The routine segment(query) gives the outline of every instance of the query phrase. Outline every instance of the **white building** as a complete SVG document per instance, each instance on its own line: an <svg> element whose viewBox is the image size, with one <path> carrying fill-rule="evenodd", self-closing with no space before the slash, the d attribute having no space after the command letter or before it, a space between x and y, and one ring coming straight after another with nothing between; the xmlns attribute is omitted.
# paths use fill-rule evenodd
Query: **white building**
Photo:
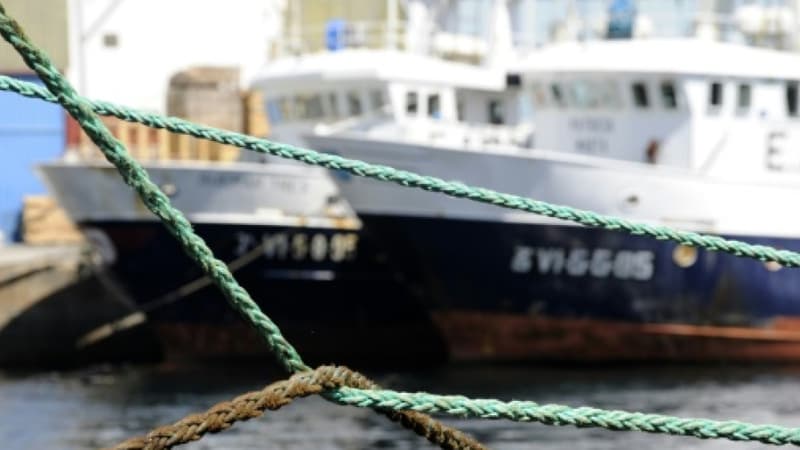
<svg viewBox="0 0 800 450"><path fill-rule="evenodd" d="M69 0L70 60L68 75L78 90L89 98L106 100L137 108L162 113L166 110L166 92L169 78L177 71L196 65L239 66L244 80L267 62L271 43L281 32L281 10L284 0Z"/></svg>

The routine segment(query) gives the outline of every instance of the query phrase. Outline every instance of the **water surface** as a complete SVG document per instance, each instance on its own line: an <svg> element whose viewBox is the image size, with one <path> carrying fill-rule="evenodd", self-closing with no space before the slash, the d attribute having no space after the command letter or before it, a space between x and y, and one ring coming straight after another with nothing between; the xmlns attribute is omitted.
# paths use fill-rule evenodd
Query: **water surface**
<svg viewBox="0 0 800 450"><path fill-rule="evenodd" d="M379 382L397 389L463 394L473 396L592 406L688 416L800 426L800 368L674 367L557 368L536 366L455 366L420 371L371 373ZM65 372L31 373L0 373L0 441L3 449L89 449L107 446L160 425L168 423L249 390L258 389L281 375L262 368L177 367L162 366L96 368ZM248 448L311 449L431 448L419 438L369 410L333 405L318 398L307 398L248 422L235 425L231 430L182 447L188 449L243 449ZM697 439L503 421L447 420L496 449L544 448L549 449L735 449L770 448L761 444Z"/></svg>

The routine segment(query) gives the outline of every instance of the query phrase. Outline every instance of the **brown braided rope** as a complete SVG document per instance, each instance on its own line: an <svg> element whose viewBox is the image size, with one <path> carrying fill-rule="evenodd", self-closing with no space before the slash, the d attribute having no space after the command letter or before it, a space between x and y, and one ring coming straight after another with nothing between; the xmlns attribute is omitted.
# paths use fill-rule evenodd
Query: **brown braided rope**
<svg viewBox="0 0 800 450"><path fill-rule="evenodd" d="M379 387L366 377L343 366L321 366L315 370L298 373L287 379L273 383L261 390L243 394L230 401L222 402L212 407L204 413L190 415L173 424L156 428L144 436L132 438L113 447L114 450L156 450L167 449L200 439L207 433L217 433L230 428L235 422L247 420L258 417L268 410L276 410L290 403L295 399L323 393L329 390L344 386L363 389L374 389ZM464 433L444 425L427 415L411 411L379 411L392 420L417 433L443 449L486 449L483 445Z"/></svg>

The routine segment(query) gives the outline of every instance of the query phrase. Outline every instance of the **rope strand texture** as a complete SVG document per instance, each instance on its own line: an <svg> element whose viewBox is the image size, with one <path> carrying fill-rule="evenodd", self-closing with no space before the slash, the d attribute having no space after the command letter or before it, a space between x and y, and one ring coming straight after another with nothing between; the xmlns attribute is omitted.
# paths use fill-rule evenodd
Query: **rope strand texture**
<svg viewBox="0 0 800 450"><path fill-rule="evenodd" d="M145 436L132 438L114 447L115 450L158 450L167 449L200 439L206 434L224 431L238 421L243 421L258 417L268 410L276 410L290 403L295 399L321 393L344 386L358 387L370 390L375 384L362 375L341 366L322 366L313 371L295 374L291 378L271 384L260 391L250 392L239 396L231 401L217 404L204 413L191 415L171 425L156 428ZM423 436L433 443L447 449L485 449L485 447L468 436L456 430L442 425L424 414L412 411L400 412L382 410L384 415Z"/></svg>
<svg viewBox="0 0 800 450"><path fill-rule="evenodd" d="M590 227L626 232L633 235L647 236L660 240L669 240L682 244L759 260L776 262L786 267L800 267L800 253L714 236L632 221L616 217L500 192L400 170L389 167L317 152L315 151L197 124L180 119L151 114L106 102L85 100L96 113L152 127L263 153L303 162L310 165L345 171L358 176L376 179L456 197L569 221ZM0 90L12 91L24 96L58 103L54 95L39 86L0 75Z"/></svg>
<svg viewBox="0 0 800 450"><path fill-rule="evenodd" d="M381 410L387 414L400 414L390 417L408 427L404 420L417 413L437 413L463 418L503 419L520 422L537 422L549 425L601 428L616 431L634 431L701 438L759 442L763 444L800 446L800 429L740 422L690 418L583 407L576 408L557 404L542 405L528 401L513 401L507 402L491 399L472 399L461 396L449 396L424 393L411 393L371 389L372 383L362 376L343 367L323 366L314 371L299 373L286 380L274 383L260 391L243 394L232 401L219 404L202 414L191 415L172 425L157 428L145 436L131 439L115 447L119 450L162 449L199 439L203 434L223 431L235 422L260 416L266 409L277 409L289 403L292 399L315 394L327 394L340 404ZM431 422L423 425L429 440L445 448L483 448L478 444L459 432L440 428ZM443 443L451 443L455 446L445 447Z"/></svg>
<svg viewBox="0 0 800 450"><path fill-rule="evenodd" d="M425 393L408 393L385 390L361 390L344 387L333 393L337 403L362 407L418 411L432 414L437 413L463 418L504 419L520 422L537 422L549 425L601 428L617 431L634 431L681 436L690 436L703 439L725 439L735 441L752 441L767 444L800 446L800 428L789 428L770 424L763 425L734 421L721 421L705 419L685 418L664 415L601 409L590 407L572 407L555 404L539 404L528 401L513 401L507 402L491 399L472 399L461 396L448 396Z"/></svg>

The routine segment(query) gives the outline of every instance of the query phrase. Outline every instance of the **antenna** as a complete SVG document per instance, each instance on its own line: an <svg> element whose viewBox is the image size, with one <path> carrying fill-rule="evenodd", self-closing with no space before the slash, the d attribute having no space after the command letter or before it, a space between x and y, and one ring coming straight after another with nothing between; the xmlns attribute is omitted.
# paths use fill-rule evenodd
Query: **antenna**
<svg viewBox="0 0 800 450"><path fill-rule="evenodd" d="M512 57L513 49L513 40L511 30L510 18L508 9L507 0L493 0L491 19L488 36L489 40L488 50L484 58L484 65L491 66L506 66Z"/></svg>

